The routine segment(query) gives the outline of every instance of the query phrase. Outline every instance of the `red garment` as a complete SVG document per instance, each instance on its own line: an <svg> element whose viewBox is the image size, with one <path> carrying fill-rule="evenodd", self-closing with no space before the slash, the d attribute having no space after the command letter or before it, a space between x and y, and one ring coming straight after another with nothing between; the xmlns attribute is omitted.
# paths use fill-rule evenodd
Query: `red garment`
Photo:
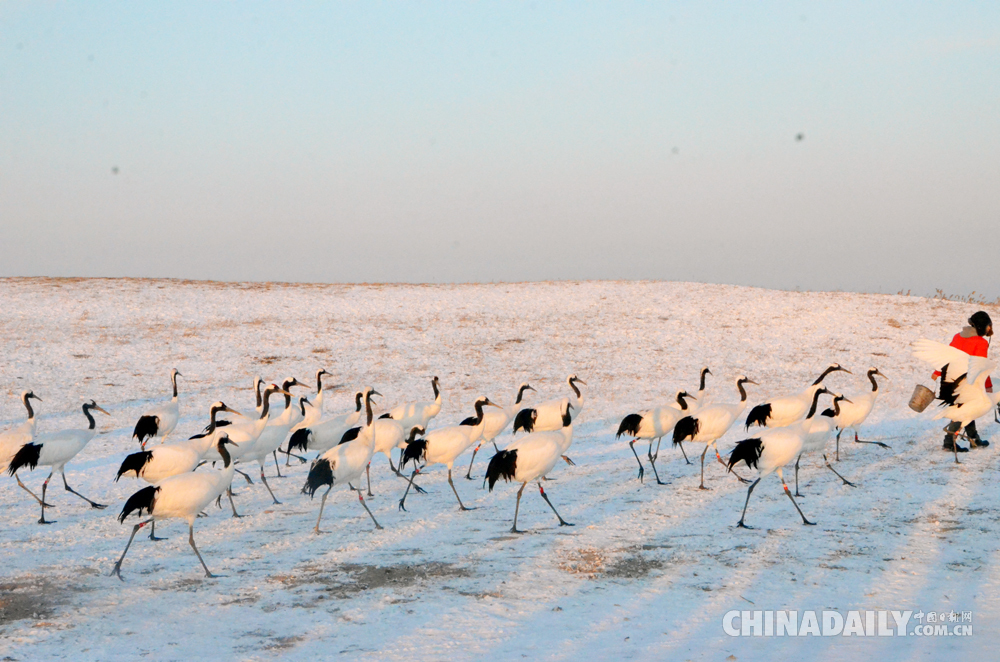
<svg viewBox="0 0 1000 662"><path fill-rule="evenodd" d="M978 336L964 337L961 332L955 335L950 345L965 352L971 356L976 356L986 358L989 345L988 341L982 336ZM990 378L988 377L985 385L987 389L992 388L992 383ZM934 380L940 376L940 371L935 371L933 375Z"/></svg>

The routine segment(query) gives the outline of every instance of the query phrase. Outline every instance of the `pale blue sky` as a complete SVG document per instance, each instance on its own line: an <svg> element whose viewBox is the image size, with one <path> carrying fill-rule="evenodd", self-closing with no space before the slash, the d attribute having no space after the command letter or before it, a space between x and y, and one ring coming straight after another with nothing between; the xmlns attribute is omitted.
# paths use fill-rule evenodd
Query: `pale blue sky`
<svg viewBox="0 0 1000 662"><path fill-rule="evenodd" d="M791 288L1000 294L994 271L1000 238L1000 3L544 3L4 3L0 5L0 219L4 231L0 275L133 276L304 281L462 281L633 278L706 281Z"/></svg>

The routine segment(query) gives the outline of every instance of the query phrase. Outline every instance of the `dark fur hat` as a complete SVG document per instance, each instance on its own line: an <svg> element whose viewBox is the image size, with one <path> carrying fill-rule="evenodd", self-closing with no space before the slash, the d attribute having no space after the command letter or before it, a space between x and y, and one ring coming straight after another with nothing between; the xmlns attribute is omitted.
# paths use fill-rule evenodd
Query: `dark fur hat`
<svg viewBox="0 0 1000 662"><path fill-rule="evenodd" d="M985 336L988 327L992 326L992 321L989 315L984 311L978 311L970 317L968 321L970 325L974 327L979 336Z"/></svg>

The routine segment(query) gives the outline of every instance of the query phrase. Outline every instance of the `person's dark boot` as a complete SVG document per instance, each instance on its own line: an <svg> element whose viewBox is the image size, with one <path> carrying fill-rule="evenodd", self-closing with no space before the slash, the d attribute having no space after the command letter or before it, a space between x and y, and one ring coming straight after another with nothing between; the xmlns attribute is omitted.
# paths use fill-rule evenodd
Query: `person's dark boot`
<svg viewBox="0 0 1000 662"><path fill-rule="evenodd" d="M959 424L954 423L947 425L943 446L943 450L950 452L968 452L969 449L957 445L956 435L955 433L961 429Z"/></svg>
<svg viewBox="0 0 1000 662"><path fill-rule="evenodd" d="M965 429L966 436L970 439L970 448L983 447L989 447L989 441L980 438L974 421L973 420Z"/></svg>

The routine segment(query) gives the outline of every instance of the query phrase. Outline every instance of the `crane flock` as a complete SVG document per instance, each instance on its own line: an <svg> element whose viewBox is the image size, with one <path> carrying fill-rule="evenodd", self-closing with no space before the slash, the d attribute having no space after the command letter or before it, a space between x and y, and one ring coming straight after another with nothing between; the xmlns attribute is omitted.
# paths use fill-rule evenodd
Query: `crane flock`
<svg viewBox="0 0 1000 662"><path fill-rule="evenodd" d="M414 480L433 464L447 467L447 479L461 511L475 510L463 504L451 473L465 451L473 449L466 478L472 479L473 459L484 443L495 446L483 479L491 493L500 480L519 482L511 531L515 533L523 489L533 481L562 526L573 526L559 514L542 485L562 459L568 466L575 464L566 454L572 444L574 424L584 409L583 380L573 373L565 380L571 394L534 404L524 402L531 385L521 382L507 406L498 405L482 394L471 405L472 414L457 425L433 427L443 404L439 377L431 378L433 400L402 402L376 418L372 400L382 395L370 386L353 394L354 409L328 416L324 412L324 368L315 373L316 396L296 397L290 389L307 386L292 376L275 385L255 377L256 412L248 416L218 400L208 408L208 426L186 439L168 440L181 420L177 378L183 375L174 368L170 373L172 399L144 410L132 433L141 448L125 457L112 480L135 477L149 484L128 497L118 518L123 524L132 513L149 517L136 524L111 574L122 580L121 565L138 531L150 523L150 538L156 541L155 522L176 517L189 523L189 542L209 578L213 577L194 541L194 522L213 501L220 506L223 493L228 496L234 517L238 517L231 484L238 472L252 485L252 479L237 466L257 462L260 479L276 506L281 504L266 480L266 459L273 456L276 473L281 476L277 453L286 454L286 471L295 452L315 453L301 492L311 497L323 489L314 530L318 534L327 500L334 487L345 486L354 493L378 530L382 528L364 500L372 495L371 462L376 453L385 454L392 475L407 482L397 505L403 511L410 491L424 492ZM683 442L703 444L699 488L706 490L704 460L710 448L727 471L749 486L738 526L743 528L752 491L765 476L774 472L805 525L813 525L796 502L800 458L807 453L821 453L825 464L847 486L856 486L835 470L827 458L826 444L835 437L838 461L842 432L852 429L855 442L889 448L884 442L860 439L858 433L876 405L882 373L874 366L865 373L871 388L848 397L823 385L832 372L852 373L834 362L800 392L770 399L751 408L741 425L747 438L736 442L726 462L718 450L718 443L740 420L749 405L747 387L758 383L742 374L732 380L738 399L730 402L706 388L707 367L700 370L698 391L677 390L664 404L627 414L618 425L615 440L624 437L639 466L638 481L644 482L645 468L634 444L641 440L648 442L646 456L658 485L666 485L656 468L661 440L668 435L689 465ZM65 468L97 433L94 411L110 415L92 399L81 406L88 427L39 434L32 400L42 401L32 390L20 394L28 420L0 434L0 466L41 508L40 524L45 524L49 481L58 472L67 490L98 510L107 507L75 491L66 481ZM914 342L914 355L941 372L939 417L965 424L998 408L1000 394L987 393L983 384L996 363L929 340ZM18 476L39 466L52 468L38 496ZM785 481L782 470L794 462L795 495ZM740 463L759 474L753 482L734 473ZM502 449L496 440L512 426L511 438ZM272 398L283 395L283 407L272 409ZM819 407L823 395L831 398L829 408ZM398 464L393 465L392 450L399 449Z"/></svg>

